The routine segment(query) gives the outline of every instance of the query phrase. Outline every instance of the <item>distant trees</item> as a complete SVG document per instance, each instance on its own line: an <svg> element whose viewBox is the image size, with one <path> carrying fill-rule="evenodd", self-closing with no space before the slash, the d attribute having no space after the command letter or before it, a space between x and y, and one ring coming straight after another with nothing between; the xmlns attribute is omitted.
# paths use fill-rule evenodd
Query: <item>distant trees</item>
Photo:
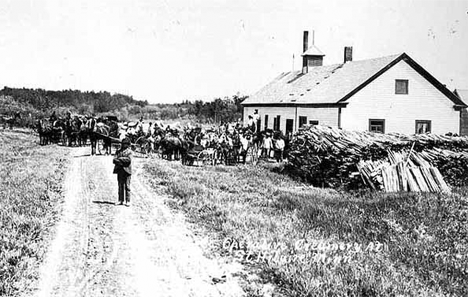
<svg viewBox="0 0 468 297"><path fill-rule="evenodd" d="M237 94L231 97L217 98L209 102L198 100L193 101L187 100L182 101L182 103L170 104L159 104L149 105L141 109L142 115L146 118L166 120L173 119L188 119L194 121L206 123L206 122L211 123L232 122L237 120L242 117L242 107L241 102L248 97Z"/></svg>
<svg viewBox="0 0 468 297"><path fill-rule="evenodd" d="M149 104L147 101L136 100L131 96L120 94L111 94L108 92L84 92L76 90L49 91L41 89L15 88L4 87L4 89L0 90L0 95L10 96L17 102L30 105L40 111L59 109L63 107L79 113L102 113L120 109L126 106L136 106L143 107Z"/></svg>
<svg viewBox="0 0 468 297"><path fill-rule="evenodd" d="M185 100L181 103L167 104L150 104L146 101L136 100L131 96L120 94L112 94L106 91L96 92L85 92L77 90L50 91L42 89L14 88L4 87L0 92L0 97L4 98L0 103L0 110L9 111L18 110L30 113L34 116L39 117L50 115L54 110L59 115L63 115L68 111L81 114L114 115L123 120L137 119L138 118L167 120L182 119L203 123L216 123L237 121L242 115L242 107L241 102L248 97L237 94L230 97L216 98L209 102L198 100ZM5 98L12 98L7 102Z"/></svg>

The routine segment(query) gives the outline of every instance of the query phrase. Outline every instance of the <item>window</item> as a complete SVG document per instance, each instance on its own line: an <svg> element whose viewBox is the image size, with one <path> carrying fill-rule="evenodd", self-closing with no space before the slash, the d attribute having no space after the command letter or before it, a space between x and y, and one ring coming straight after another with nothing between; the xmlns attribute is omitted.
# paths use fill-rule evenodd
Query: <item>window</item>
<svg viewBox="0 0 468 297"><path fill-rule="evenodd" d="M286 119L286 133L292 133L293 131L294 124L294 120L292 119Z"/></svg>
<svg viewBox="0 0 468 297"><path fill-rule="evenodd" d="M278 131L280 130L280 117L279 115L275 117L274 120L273 126L273 130Z"/></svg>
<svg viewBox="0 0 468 297"><path fill-rule="evenodd" d="M268 128L268 115L265 115L265 119L264 128L266 131Z"/></svg>
<svg viewBox="0 0 468 297"><path fill-rule="evenodd" d="M307 117L305 116L299 116L299 127L303 127L302 126L307 124Z"/></svg>
<svg viewBox="0 0 468 297"><path fill-rule="evenodd" d="M408 88L409 82L408 80L404 80L399 79L395 80L395 94L408 94Z"/></svg>
<svg viewBox="0 0 468 297"><path fill-rule="evenodd" d="M310 120L309 123L309 125L319 125L319 121L317 120Z"/></svg>
<svg viewBox="0 0 468 297"><path fill-rule="evenodd" d="M370 119L369 122L369 131L377 133L385 133L385 120L381 119Z"/></svg>
<svg viewBox="0 0 468 297"><path fill-rule="evenodd" d="M418 134L430 133L431 131L431 121L429 120L416 120L415 129L415 133Z"/></svg>

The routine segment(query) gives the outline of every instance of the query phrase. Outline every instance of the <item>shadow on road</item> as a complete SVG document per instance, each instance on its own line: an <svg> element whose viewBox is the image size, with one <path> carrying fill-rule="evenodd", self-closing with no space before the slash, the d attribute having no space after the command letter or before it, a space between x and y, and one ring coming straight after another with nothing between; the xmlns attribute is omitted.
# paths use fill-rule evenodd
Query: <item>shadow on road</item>
<svg viewBox="0 0 468 297"><path fill-rule="evenodd" d="M91 154L83 154L85 155L81 155L73 156L74 158L78 158L91 156Z"/></svg>
<svg viewBox="0 0 468 297"><path fill-rule="evenodd" d="M100 204L116 205L116 202L104 201L92 201L93 203Z"/></svg>

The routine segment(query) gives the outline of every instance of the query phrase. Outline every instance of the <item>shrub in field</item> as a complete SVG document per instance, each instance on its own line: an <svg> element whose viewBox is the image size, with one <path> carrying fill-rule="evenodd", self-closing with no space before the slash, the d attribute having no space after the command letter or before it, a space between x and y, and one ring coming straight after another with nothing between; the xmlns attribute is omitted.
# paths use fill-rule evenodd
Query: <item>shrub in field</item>
<svg viewBox="0 0 468 297"><path fill-rule="evenodd" d="M2 132L0 136L0 155L1 161L0 169L0 239L0 296L15 296L27 289L29 283L37 278L37 265L42 259L46 244L45 237L57 214L57 204L61 198L61 184L67 157L64 149L53 147L40 147L34 142L38 139L32 135L9 132Z"/></svg>
<svg viewBox="0 0 468 297"><path fill-rule="evenodd" d="M167 192L182 202L173 204L185 211L190 219L216 232L220 237L220 244L225 253L231 253L247 263L251 263L262 268L264 280L277 284L281 293L288 296L464 296L468 289L468 224L467 219L468 209L467 190L462 188L451 194L416 194L412 193L394 194L373 193L365 191L358 193L338 192L334 190L313 188L259 166L217 167L197 168L158 160L145 168L157 180L164 178Z"/></svg>

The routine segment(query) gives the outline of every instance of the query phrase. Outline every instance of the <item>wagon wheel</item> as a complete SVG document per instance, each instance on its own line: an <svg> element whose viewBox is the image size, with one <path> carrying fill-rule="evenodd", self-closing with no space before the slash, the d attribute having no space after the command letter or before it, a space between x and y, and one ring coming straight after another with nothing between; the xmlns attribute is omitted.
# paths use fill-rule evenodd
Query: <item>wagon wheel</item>
<svg viewBox="0 0 468 297"><path fill-rule="evenodd" d="M203 160L202 160L204 165L215 165L216 157L216 150L210 149L206 149L200 153L204 154L203 155Z"/></svg>
<svg viewBox="0 0 468 297"><path fill-rule="evenodd" d="M102 139L98 139L96 140L97 152L102 155L102 154L107 152L106 151L104 144L104 140Z"/></svg>
<svg viewBox="0 0 468 297"><path fill-rule="evenodd" d="M143 154L147 154L148 153L149 143L146 138L147 137L142 136L136 139L135 144L139 152Z"/></svg>
<svg viewBox="0 0 468 297"><path fill-rule="evenodd" d="M96 142L97 151L100 155L108 153L107 152L106 147L104 145L104 139L97 139ZM112 141L110 144L112 148Z"/></svg>

